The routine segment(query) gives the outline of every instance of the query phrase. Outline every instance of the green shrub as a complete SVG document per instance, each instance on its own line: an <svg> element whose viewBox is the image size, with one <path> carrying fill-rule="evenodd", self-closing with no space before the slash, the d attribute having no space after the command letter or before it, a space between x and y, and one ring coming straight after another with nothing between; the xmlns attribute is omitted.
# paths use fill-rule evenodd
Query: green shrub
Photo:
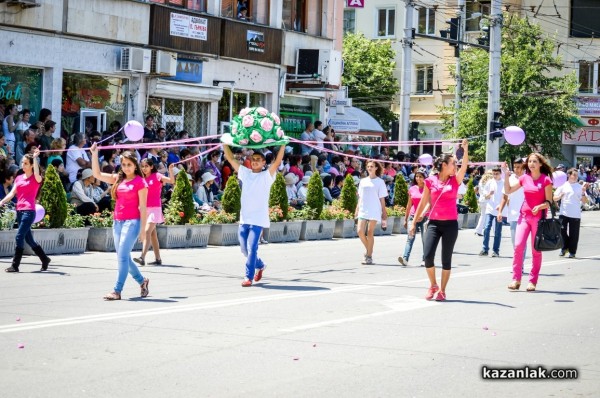
<svg viewBox="0 0 600 398"><path fill-rule="evenodd" d="M68 213L64 223L64 228L81 228L85 226L86 217L81 215L76 212L76 206L68 203Z"/></svg>
<svg viewBox="0 0 600 398"><path fill-rule="evenodd" d="M463 198L463 202L469 209L469 213L479 213L479 208L478 201L476 196L474 187L473 178L471 177L467 185L467 190Z"/></svg>
<svg viewBox="0 0 600 398"><path fill-rule="evenodd" d="M285 181L283 177L280 173L276 173L276 178L270 189L269 202L269 207L272 208L278 207L281 211L282 215L282 219L277 221L287 220L289 217L288 207L289 209L289 203L287 194Z"/></svg>
<svg viewBox="0 0 600 398"><path fill-rule="evenodd" d="M41 189L39 201L40 205L44 207L47 218L46 226L50 228L62 228L64 225L68 215L67 196L59 176L55 168L51 165L49 165L46 171Z"/></svg>
<svg viewBox="0 0 600 398"><path fill-rule="evenodd" d="M184 171L180 171L177 175L175 184L171 199L165 211L165 224L170 225L183 225L189 223L191 218L195 217L195 210L192 192L192 188L187 175Z"/></svg>
<svg viewBox="0 0 600 398"><path fill-rule="evenodd" d="M309 212L307 219L312 220L318 219L322 212L324 204L324 198L322 181L320 176L317 171L311 175L308 185L306 205L305 206Z"/></svg>
<svg viewBox="0 0 600 398"><path fill-rule="evenodd" d="M358 200L357 192L356 188L354 184L354 180L349 173L345 178L343 187L342 188L340 196L341 206L343 209L349 211L353 216L355 212Z"/></svg>
<svg viewBox="0 0 600 398"><path fill-rule="evenodd" d="M403 175L399 172L396 176L395 180L394 193L394 205L405 207L408 201L408 187Z"/></svg>
<svg viewBox="0 0 600 398"><path fill-rule="evenodd" d="M223 194L222 201L222 207L225 212L235 215L235 221L239 220L241 208L241 189L237 177L232 175L228 180Z"/></svg>

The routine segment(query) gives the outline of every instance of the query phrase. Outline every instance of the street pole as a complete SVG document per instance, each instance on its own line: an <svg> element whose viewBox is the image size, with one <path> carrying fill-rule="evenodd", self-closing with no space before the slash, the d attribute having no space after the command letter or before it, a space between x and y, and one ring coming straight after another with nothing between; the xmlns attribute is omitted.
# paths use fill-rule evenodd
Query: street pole
<svg viewBox="0 0 600 398"><path fill-rule="evenodd" d="M458 130L458 115L460 107L462 87L462 81L461 70L460 57L463 47L463 45L459 43L458 46L458 56L456 59L456 77L455 100L454 109L455 107L454 122L453 126L455 134ZM466 26L466 9L465 0L458 0L459 14L458 18L459 18L458 34L457 37L458 41L463 41L464 37L464 33Z"/></svg>
<svg viewBox="0 0 600 398"><path fill-rule="evenodd" d="M405 0L405 13L404 36L402 43L403 51L403 58L401 74L401 86L400 88L401 96L400 100L401 110L399 125L399 133L400 141L409 141L410 99L412 68L412 50L413 40L412 38L414 5L413 0ZM404 150L408 153L410 146L398 144L398 151Z"/></svg>
<svg viewBox="0 0 600 398"><path fill-rule="evenodd" d="M489 135L492 130L491 124L494 119L494 112L500 111L500 78L501 56L502 11L501 6L502 0L492 0L491 4L490 27L490 43L489 66L489 81L487 124L486 148L486 162L497 162L499 159L499 139L492 141L489 139Z"/></svg>

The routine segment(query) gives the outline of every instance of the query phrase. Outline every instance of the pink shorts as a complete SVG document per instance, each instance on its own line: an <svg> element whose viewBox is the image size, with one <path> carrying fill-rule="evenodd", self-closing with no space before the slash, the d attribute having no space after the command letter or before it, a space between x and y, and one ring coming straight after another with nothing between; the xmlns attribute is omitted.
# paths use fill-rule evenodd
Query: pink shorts
<svg viewBox="0 0 600 398"><path fill-rule="evenodd" d="M147 207L147 221L148 223L152 223L159 224L164 222L164 219L161 207Z"/></svg>

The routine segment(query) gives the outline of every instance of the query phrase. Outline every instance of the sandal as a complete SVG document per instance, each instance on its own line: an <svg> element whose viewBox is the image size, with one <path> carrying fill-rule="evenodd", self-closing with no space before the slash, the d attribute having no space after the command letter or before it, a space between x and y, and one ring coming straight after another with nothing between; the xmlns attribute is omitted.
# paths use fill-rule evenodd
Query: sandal
<svg viewBox="0 0 600 398"><path fill-rule="evenodd" d="M530 292L532 292L536 290L536 285L532 283L529 283L527 287L527 291Z"/></svg>
<svg viewBox="0 0 600 398"><path fill-rule="evenodd" d="M154 261L149 263L149 265L162 265L162 261L161 259L157 259Z"/></svg>
<svg viewBox="0 0 600 398"><path fill-rule="evenodd" d="M103 299L106 301L110 301L121 300L121 296L120 293L116 292L112 292L104 296Z"/></svg>
<svg viewBox="0 0 600 398"><path fill-rule="evenodd" d="M141 257L137 258L134 258L133 261L137 263L141 266L145 266L145 260Z"/></svg>
<svg viewBox="0 0 600 398"><path fill-rule="evenodd" d="M518 290L519 290L521 283L520 281L516 281L516 280L514 281L508 285L508 289L513 291Z"/></svg>
<svg viewBox="0 0 600 398"><path fill-rule="evenodd" d="M143 282L140 286L141 288L141 292L140 294L142 298L144 298L148 296L149 292L148 286L149 284L149 280L148 278L144 278Z"/></svg>

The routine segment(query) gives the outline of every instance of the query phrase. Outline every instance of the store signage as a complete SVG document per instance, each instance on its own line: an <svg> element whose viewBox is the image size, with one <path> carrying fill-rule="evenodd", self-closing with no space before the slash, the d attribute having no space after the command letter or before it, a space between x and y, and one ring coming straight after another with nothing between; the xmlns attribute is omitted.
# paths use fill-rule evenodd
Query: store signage
<svg viewBox="0 0 600 398"><path fill-rule="evenodd" d="M576 146L576 152L577 154L596 155L600 155L600 146Z"/></svg>
<svg viewBox="0 0 600 398"><path fill-rule="evenodd" d="M0 75L0 100L11 100L18 101L21 99L22 91L22 87L21 83L16 83L12 84L12 76L4 76Z"/></svg>
<svg viewBox="0 0 600 398"><path fill-rule="evenodd" d="M337 132L358 132L360 129L360 119L346 119L330 118L328 124Z"/></svg>
<svg viewBox="0 0 600 398"><path fill-rule="evenodd" d="M165 78L168 80L196 83L202 83L203 63L199 61L178 58L177 62L176 75L170 78Z"/></svg>
<svg viewBox="0 0 600 398"><path fill-rule="evenodd" d="M341 99L331 99L330 102L330 106L342 106L351 107L352 105L352 99L350 98L343 98Z"/></svg>
<svg viewBox="0 0 600 398"><path fill-rule="evenodd" d="M600 97L594 97L588 96L586 97L575 97L576 105L580 116L600 116Z"/></svg>
<svg viewBox="0 0 600 398"><path fill-rule="evenodd" d="M600 128L583 127L573 132L563 132L562 142L563 144L572 145L589 145L600 146Z"/></svg>
<svg viewBox="0 0 600 398"><path fill-rule="evenodd" d="M171 12L170 15L170 35L198 40L207 40L208 24L208 20L205 18Z"/></svg>
<svg viewBox="0 0 600 398"><path fill-rule="evenodd" d="M247 48L249 52L265 53L265 48L264 33L250 30L247 30Z"/></svg>
<svg viewBox="0 0 600 398"><path fill-rule="evenodd" d="M347 0L347 7L360 8L364 8L364 4L365 0Z"/></svg>

